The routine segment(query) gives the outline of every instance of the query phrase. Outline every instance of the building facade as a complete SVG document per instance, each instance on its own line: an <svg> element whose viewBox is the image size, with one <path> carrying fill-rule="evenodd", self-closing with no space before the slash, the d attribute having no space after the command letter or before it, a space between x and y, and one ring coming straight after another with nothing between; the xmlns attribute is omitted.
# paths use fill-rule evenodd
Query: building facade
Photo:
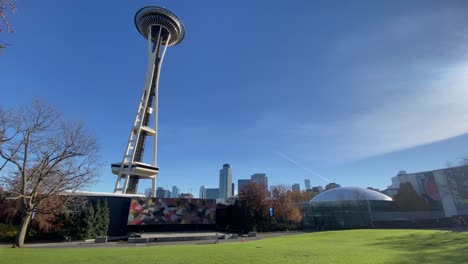
<svg viewBox="0 0 468 264"><path fill-rule="evenodd" d="M268 188L268 179L266 175L266 173L254 173L251 177L251 181L257 183L261 184L265 186L265 188Z"/></svg>
<svg viewBox="0 0 468 264"><path fill-rule="evenodd" d="M292 191L295 192L300 192L300 184L298 183L296 183L292 185Z"/></svg>
<svg viewBox="0 0 468 264"><path fill-rule="evenodd" d="M156 198L164 198L165 193L165 189L162 187L158 187L156 191Z"/></svg>
<svg viewBox="0 0 468 264"><path fill-rule="evenodd" d="M243 186L245 186L248 182L252 181L249 179L239 179L238 182L238 194L239 194Z"/></svg>
<svg viewBox="0 0 468 264"><path fill-rule="evenodd" d="M206 191L206 199L218 199L219 197L219 188L207 188Z"/></svg>
<svg viewBox="0 0 468 264"><path fill-rule="evenodd" d="M174 198L178 198L180 194L180 190L177 186L173 186L172 189L172 196L170 197Z"/></svg>
<svg viewBox="0 0 468 264"><path fill-rule="evenodd" d="M151 197L152 193L152 188L148 188L146 189L145 190L145 194L144 192L145 197Z"/></svg>
<svg viewBox="0 0 468 264"><path fill-rule="evenodd" d="M310 179L306 179L304 180L305 186L306 191L307 189L311 189L311 184Z"/></svg>
<svg viewBox="0 0 468 264"><path fill-rule="evenodd" d="M402 183L410 183L413 188L419 196L423 197L432 210L436 210L439 208L444 211L445 217L450 217L456 215L468 215L468 165L463 166L455 167L423 172L413 173L407 173L404 171L400 171L396 176L392 178L392 185L389 189L398 189Z"/></svg>
<svg viewBox="0 0 468 264"><path fill-rule="evenodd" d="M228 164L224 164L222 169L220 170L219 179L219 198L226 200L228 198L232 196L232 169L230 165Z"/></svg>
<svg viewBox="0 0 468 264"><path fill-rule="evenodd" d="M206 189L207 191L207 186L201 186L199 192L199 199L208 199L206 198L207 194Z"/></svg>

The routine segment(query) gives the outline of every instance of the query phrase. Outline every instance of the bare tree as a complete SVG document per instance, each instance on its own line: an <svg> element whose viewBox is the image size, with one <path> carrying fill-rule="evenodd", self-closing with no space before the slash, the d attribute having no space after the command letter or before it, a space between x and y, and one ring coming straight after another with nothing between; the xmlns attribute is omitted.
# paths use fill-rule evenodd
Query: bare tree
<svg viewBox="0 0 468 264"><path fill-rule="evenodd" d="M83 188L92 183L96 176L100 165L98 154L98 147L95 137L87 132L81 122L67 122L53 109L40 102L35 102L25 109L16 109L12 111L0 111L0 167L1 173L0 180L6 187L8 199L18 200L20 204L20 210L22 217L15 243L16 248L23 246L26 233L29 223L34 213L52 213L62 209L68 202L76 197L73 193L77 190Z"/></svg>
<svg viewBox="0 0 468 264"><path fill-rule="evenodd" d="M14 4L14 0L0 0L0 32L6 31L8 33L14 33L14 30L8 20L7 15L8 12L13 13L15 13L16 9L15 5ZM0 49L5 47L5 43L0 42Z"/></svg>

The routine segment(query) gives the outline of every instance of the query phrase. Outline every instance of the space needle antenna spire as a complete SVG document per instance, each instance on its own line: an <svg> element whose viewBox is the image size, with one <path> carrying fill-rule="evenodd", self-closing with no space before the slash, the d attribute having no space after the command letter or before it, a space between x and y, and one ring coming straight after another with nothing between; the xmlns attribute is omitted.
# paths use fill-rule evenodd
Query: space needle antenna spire
<svg viewBox="0 0 468 264"><path fill-rule="evenodd" d="M152 196L154 197L156 193L156 177L159 171L157 164L158 115L158 93L159 79L161 67L167 47L176 45L182 41L185 35L185 29L183 23L178 17L168 10L164 8L153 6L149 6L141 9L135 14L134 22L137 29L141 35L147 39L148 51L148 62L144 86L138 105L135 117L130 132L129 138L121 163L111 163L112 173L117 175L117 180L115 184L114 193L137 194L138 183L140 179L152 179ZM147 137L152 137L152 154L151 165L143 161Z"/></svg>

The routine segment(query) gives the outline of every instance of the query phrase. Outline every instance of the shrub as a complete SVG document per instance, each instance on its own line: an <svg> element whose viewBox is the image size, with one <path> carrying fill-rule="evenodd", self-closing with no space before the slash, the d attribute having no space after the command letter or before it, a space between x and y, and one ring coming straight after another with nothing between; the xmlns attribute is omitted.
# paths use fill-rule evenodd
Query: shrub
<svg viewBox="0 0 468 264"><path fill-rule="evenodd" d="M1 224L0 225L0 240L11 240L15 238L18 230L17 231L17 227L13 225Z"/></svg>

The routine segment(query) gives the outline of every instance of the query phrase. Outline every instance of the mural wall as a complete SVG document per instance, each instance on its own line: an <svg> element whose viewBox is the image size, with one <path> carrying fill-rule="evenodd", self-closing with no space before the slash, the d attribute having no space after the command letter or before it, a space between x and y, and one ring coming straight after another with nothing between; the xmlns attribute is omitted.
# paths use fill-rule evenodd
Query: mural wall
<svg viewBox="0 0 468 264"><path fill-rule="evenodd" d="M216 224L216 200L194 199L189 199L175 198L171 199L165 198L132 198L130 205L129 214L127 225L156 225L179 224Z"/></svg>
<svg viewBox="0 0 468 264"><path fill-rule="evenodd" d="M418 185L418 193L424 198L430 209L434 211L443 209L441 196L433 174L433 172L422 173L417 175L416 177Z"/></svg>
<svg viewBox="0 0 468 264"><path fill-rule="evenodd" d="M461 214L468 212L468 166L461 167L450 169L446 171L448 186L449 190L453 198L457 211Z"/></svg>

